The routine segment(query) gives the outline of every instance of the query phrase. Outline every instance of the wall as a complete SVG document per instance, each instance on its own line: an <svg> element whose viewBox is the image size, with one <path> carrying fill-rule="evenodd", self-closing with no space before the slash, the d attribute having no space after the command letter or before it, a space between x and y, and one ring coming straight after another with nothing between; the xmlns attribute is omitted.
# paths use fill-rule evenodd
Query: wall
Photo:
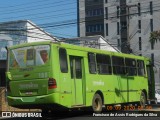
<svg viewBox="0 0 160 120"><path fill-rule="evenodd" d="M130 15L130 19L129 23L130 23L129 35L133 37L130 38L130 43L132 50L134 54L139 55L141 54L143 56L148 57L152 59L152 54L154 54L154 71L155 75L156 89L160 89L160 51L160 42L157 42L152 49L151 44L149 41L150 33L153 31L159 30L160 23L159 18L160 20L160 12L158 11L154 11L159 8L158 7L157 4L160 4L160 1L147 0L143 1L134 0L130 1L128 0L129 4L135 5L134 4L138 5L138 3L140 3L141 9L141 15L135 14L133 14L138 12L138 11L137 7L134 7L130 8L130 12L134 15ZM150 2L152 1L153 14L151 14L150 9ZM141 25L140 31L138 31L139 29L139 22L138 22L139 20ZM153 28L152 30L151 20L153 20ZM139 40L140 38L141 40ZM141 41L141 43L139 42Z"/></svg>

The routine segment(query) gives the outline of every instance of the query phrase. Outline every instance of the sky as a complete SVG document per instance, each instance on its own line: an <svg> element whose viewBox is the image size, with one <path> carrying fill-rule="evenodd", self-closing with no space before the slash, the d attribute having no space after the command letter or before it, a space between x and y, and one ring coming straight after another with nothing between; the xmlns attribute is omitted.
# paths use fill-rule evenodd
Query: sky
<svg viewBox="0 0 160 120"><path fill-rule="evenodd" d="M49 33L56 37L63 38L72 38L77 37L77 0L0 0L0 23L3 22L13 21L18 20L29 20Z"/></svg>

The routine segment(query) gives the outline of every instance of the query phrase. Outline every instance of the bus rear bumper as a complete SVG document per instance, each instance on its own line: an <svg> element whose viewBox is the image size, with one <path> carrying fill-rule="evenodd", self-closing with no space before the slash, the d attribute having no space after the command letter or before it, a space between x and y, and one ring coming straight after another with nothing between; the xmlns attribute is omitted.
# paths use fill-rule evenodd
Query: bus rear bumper
<svg viewBox="0 0 160 120"><path fill-rule="evenodd" d="M36 108L34 107L38 108L42 105L53 104L58 104L59 102L59 93L53 93L51 94L39 96L35 96L21 97L17 97L7 96L8 104L11 106L21 108L33 108L31 107Z"/></svg>

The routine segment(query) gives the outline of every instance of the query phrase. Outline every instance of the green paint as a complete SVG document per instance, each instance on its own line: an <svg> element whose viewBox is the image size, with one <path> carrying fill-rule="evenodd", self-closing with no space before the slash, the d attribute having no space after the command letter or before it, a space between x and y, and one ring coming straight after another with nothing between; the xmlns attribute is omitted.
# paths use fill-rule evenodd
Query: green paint
<svg viewBox="0 0 160 120"><path fill-rule="evenodd" d="M57 104L61 105L65 107L71 108L78 105L88 106L92 106L92 99L95 93L99 90L102 94L104 99L104 104L114 104L121 103L136 102L140 100L140 94L142 90L145 90L148 96L148 84L147 73L143 76L133 75L135 76L128 76L127 74L121 75L114 75L112 69L112 74L98 74L98 72L94 74L90 74L89 69L88 56L88 52L98 54L96 53L112 56L117 56L125 58L132 58L132 59L144 61L145 67L149 64L149 59L139 56L131 55L127 54L117 53L90 48L71 45L62 43L42 42L36 42L34 43L30 43L19 45L14 46L9 48L9 55L8 66L9 68L6 74L7 74L9 81L11 92L8 91L8 101L9 105L14 106L20 105L21 106L28 105L32 105L36 104L37 106L41 104ZM49 46L48 52L48 61L45 63L40 63L36 65L36 52L35 48L39 48L39 46ZM59 48L63 48L66 50L68 67L67 72L61 72L59 54ZM12 67L11 61L13 63L14 58L14 54L19 54L11 52L18 49L22 49L20 58L24 60L22 66L16 67ZM55 78L57 87L53 89L48 89L48 82L49 78ZM29 48L28 54L26 54L27 50L22 50L27 47ZM29 54L33 55L28 57L22 54L30 55ZM26 64L28 59L28 65Z"/></svg>

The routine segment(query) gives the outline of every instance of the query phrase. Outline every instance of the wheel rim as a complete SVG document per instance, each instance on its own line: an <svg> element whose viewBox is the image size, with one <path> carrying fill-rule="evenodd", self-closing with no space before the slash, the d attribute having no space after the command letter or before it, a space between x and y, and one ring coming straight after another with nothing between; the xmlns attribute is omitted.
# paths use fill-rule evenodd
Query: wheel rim
<svg viewBox="0 0 160 120"><path fill-rule="evenodd" d="M95 101L95 109L98 111L100 108L100 102L98 98L96 98Z"/></svg>

